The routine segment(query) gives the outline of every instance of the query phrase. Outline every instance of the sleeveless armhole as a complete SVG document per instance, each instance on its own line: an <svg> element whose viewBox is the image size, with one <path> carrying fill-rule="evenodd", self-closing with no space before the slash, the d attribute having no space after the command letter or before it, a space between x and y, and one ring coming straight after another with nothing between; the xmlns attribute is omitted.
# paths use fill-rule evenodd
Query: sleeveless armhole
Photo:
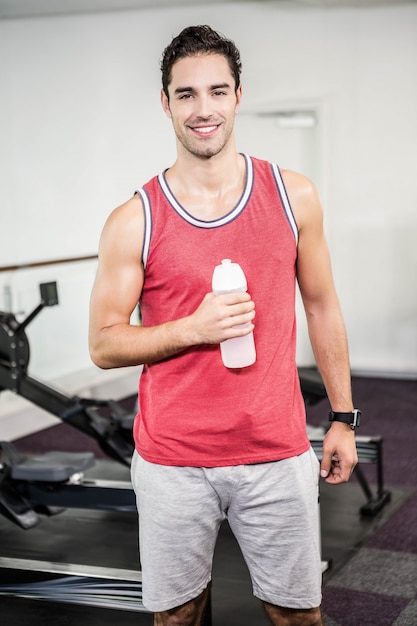
<svg viewBox="0 0 417 626"><path fill-rule="evenodd" d="M275 164L271 164L271 168L276 182L281 201L285 211L287 219L291 228L295 238L296 244L298 244L298 229L297 225L290 203L286 190L279 167Z"/></svg>
<svg viewBox="0 0 417 626"><path fill-rule="evenodd" d="M135 193L141 196L143 206L144 214L144 236L142 250L142 260L144 269L146 270L146 266L149 254L150 245L152 228L152 219L150 201L148 195L144 189L140 187Z"/></svg>

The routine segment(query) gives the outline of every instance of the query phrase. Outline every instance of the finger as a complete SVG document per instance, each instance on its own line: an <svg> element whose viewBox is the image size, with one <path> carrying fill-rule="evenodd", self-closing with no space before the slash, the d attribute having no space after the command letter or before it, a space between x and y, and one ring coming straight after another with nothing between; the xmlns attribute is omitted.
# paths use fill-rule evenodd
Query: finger
<svg viewBox="0 0 417 626"><path fill-rule="evenodd" d="M236 304L249 302L251 299L250 295L246 292L230 292L232 293L221 294L214 296L222 302L227 305L231 306Z"/></svg>
<svg viewBox="0 0 417 626"><path fill-rule="evenodd" d="M332 461L332 466L326 481L333 484L338 484L342 483L347 482L350 478L353 468L350 464L348 465L339 461L337 458Z"/></svg>
<svg viewBox="0 0 417 626"><path fill-rule="evenodd" d="M323 478L327 478L329 475L331 471L332 467L332 455L323 451L323 454L320 469L320 476Z"/></svg>

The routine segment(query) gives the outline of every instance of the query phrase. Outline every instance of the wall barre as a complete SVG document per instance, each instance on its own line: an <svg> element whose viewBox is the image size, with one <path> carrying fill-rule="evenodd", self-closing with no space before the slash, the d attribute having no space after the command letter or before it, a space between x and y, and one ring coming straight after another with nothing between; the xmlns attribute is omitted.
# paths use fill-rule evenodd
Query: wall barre
<svg viewBox="0 0 417 626"><path fill-rule="evenodd" d="M0 272L7 272L20 270L24 269L35 268L52 265L69 263L85 261L97 259L99 255L89 255L85 256L68 258L51 260L47 261L41 261L29 263L24 263L16 265L4 266L0 266Z"/></svg>

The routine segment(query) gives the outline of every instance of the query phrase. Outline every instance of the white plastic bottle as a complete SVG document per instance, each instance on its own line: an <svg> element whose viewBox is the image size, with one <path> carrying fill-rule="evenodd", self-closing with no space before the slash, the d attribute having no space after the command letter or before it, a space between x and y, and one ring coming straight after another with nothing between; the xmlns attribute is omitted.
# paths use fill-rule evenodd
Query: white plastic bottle
<svg viewBox="0 0 417 626"><path fill-rule="evenodd" d="M254 341L253 332L249 334L241 337L228 339L222 342L220 346L223 363L227 368L240 368L252 365L256 360L256 353ZM247 283L245 275L239 264L233 262L229 259L223 259L221 264L215 267L212 280L212 290L217 295L235 292L247 292Z"/></svg>

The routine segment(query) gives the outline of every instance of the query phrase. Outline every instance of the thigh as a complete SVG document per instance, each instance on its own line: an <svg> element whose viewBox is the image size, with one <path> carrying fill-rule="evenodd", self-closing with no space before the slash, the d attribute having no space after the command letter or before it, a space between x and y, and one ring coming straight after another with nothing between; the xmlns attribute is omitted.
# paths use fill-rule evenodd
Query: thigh
<svg viewBox="0 0 417 626"><path fill-rule="evenodd" d="M305 454L278 462L244 467L245 474L240 483L228 515L230 525L238 541L252 577L254 595L264 601L277 606L299 609L308 609L319 606L321 601L321 566L318 491L319 465L315 453L311 450Z"/></svg>
<svg viewBox="0 0 417 626"><path fill-rule="evenodd" d="M179 606L199 596L207 586L211 578L211 570L214 547L223 516L216 494L207 481L201 468L178 467L162 466L146 462L135 452L132 464L132 483L136 494L139 517L139 536L143 602L146 608L153 612L162 612Z"/></svg>

